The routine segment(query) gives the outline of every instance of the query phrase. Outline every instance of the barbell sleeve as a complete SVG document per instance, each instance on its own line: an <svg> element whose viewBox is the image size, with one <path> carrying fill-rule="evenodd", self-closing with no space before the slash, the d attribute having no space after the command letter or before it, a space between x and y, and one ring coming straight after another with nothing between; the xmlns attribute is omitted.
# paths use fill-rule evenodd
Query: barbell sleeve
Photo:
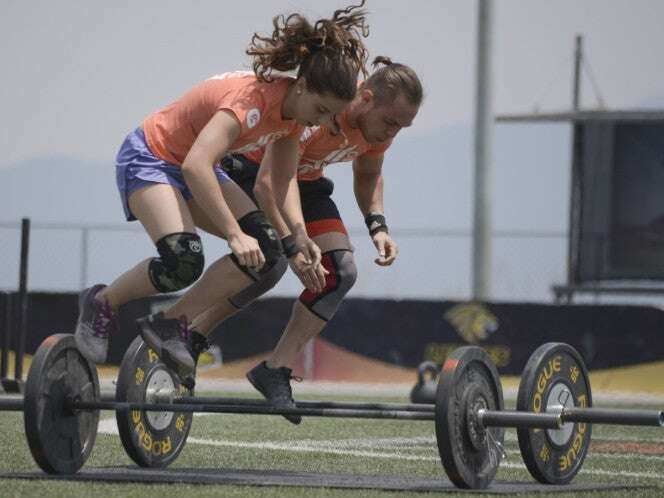
<svg viewBox="0 0 664 498"><path fill-rule="evenodd" d="M660 427L664 426L664 411L623 409L582 408L566 408L561 411L561 416L564 422L599 424L627 425L638 426L655 426Z"/></svg>
<svg viewBox="0 0 664 498"><path fill-rule="evenodd" d="M563 423L560 414L511 411L507 410L495 411L480 409L477 414L478 422L485 427L537 428L552 429L557 429L561 428Z"/></svg>
<svg viewBox="0 0 664 498"><path fill-rule="evenodd" d="M0 411L24 411L24 400L23 396L3 396L0 400Z"/></svg>

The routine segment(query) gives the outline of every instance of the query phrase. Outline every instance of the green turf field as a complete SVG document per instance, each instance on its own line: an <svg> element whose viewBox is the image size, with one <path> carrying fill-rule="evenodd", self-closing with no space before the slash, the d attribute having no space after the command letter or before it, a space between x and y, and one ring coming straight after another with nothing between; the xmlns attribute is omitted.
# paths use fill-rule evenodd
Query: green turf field
<svg viewBox="0 0 664 498"><path fill-rule="evenodd" d="M293 426L280 417L248 415L206 415L194 415L193 426L186 445L173 467L245 469L276 469L330 473L440 477L445 479L436 448L433 423L421 421L385 421L319 418L306 418L300 426ZM577 481L604 483L643 484L658 487L648 490L558 494L552 496L664 496L664 429L596 426L593 430L593 445ZM262 497L266 496L301 497L430 496L430 493L416 493L288 487L268 487L117 484L74 482L34 481L0 479L0 496L86 497L128 496L146 498L152 496L200 497L213 496ZM0 472L36 469L25 440L21 413L0 413L0 445L2 452ZM99 436L85 468L130 464L117 435L112 412L102 412ZM497 480L531 480L521 460L514 430L506 430L507 459L502 462ZM382 399L405 403L406 399ZM334 399L319 396L315 399ZM456 493L445 496L462 496Z"/></svg>

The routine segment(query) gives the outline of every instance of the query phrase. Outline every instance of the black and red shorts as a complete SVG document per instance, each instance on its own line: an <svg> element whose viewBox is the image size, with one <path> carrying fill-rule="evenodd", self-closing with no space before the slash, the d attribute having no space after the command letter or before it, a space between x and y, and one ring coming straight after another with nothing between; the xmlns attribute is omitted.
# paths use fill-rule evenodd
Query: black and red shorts
<svg viewBox="0 0 664 498"><path fill-rule="evenodd" d="M348 234L336 205L331 197L334 189L334 184L329 178L321 177L320 179L308 181L298 181L301 199L301 205L308 235L313 239L323 236L336 234L343 235L344 240L348 240ZM241 155L226 156L222 161L222 167L233 181L238 184L251 199L256 203L253 191L259 167L256 163ZM337 249L342 247L333 247Z"/></svg>

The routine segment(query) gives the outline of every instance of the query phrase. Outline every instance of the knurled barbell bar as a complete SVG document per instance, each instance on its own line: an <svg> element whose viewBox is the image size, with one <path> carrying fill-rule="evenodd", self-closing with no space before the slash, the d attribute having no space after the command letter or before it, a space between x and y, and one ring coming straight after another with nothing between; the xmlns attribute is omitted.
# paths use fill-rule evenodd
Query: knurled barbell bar
<svg viewBox="0 0 664 498"><path fill-rule="evenodd" d="M579 448L578 441L590 434L588 423L606 423L662 426L664 422L664 411L600 410L591 408L590 388L583 363L571 346L557 344L544 345L534 353L525 370L515 412L504 410L502 390L497 370L485 351L477 347L463 347L452 353L443 366L438 386L435 406L389 403L297 402L294 409L277 409L262 400L195 397L163 365L155 354L137 337L123 359L117 384L116 400L104 400L100 395L96 369L77 351L73 335L60 334L46 338L33 358L22 404L18 398L0 400L0 410L24 410L26 434L34 459L45 472L60 474L75 473L86 461L94 445L100 409L115 410L121 437L126 450L139 465L150 467L166 466L178 455L186 440L193 412L260 414L414 420L434 420L440 457L450 479L459 487L486 488L492 480L503 456L503 427L516 427L531 439L519 439L522 454L531 473L542 482L569 481L581 467L587 447ZM567 459L575 471L562 474L537 464L537 458L546 453L534 434L545 434L548 441L561 451L560 461ZM545 464L554 460L550 449Z"/></svg>

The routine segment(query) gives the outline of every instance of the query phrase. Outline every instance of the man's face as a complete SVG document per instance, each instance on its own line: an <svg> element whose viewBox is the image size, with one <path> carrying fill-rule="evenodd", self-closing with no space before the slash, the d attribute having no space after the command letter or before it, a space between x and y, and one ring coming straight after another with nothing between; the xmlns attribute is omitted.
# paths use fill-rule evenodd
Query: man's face
<svg viewBox="0 0 664 498"><path fill-rule="evenodd" d="M364 95L365 101L366 111L358 113L358 125L366 141L375 144L384 142L395 137L398 132L403 128L411 126L412 122L417 114L420 106L409 103L402 94L398 94L397 98L392 102L387 102L378 104L372 94L370 99Z"/></svg>

